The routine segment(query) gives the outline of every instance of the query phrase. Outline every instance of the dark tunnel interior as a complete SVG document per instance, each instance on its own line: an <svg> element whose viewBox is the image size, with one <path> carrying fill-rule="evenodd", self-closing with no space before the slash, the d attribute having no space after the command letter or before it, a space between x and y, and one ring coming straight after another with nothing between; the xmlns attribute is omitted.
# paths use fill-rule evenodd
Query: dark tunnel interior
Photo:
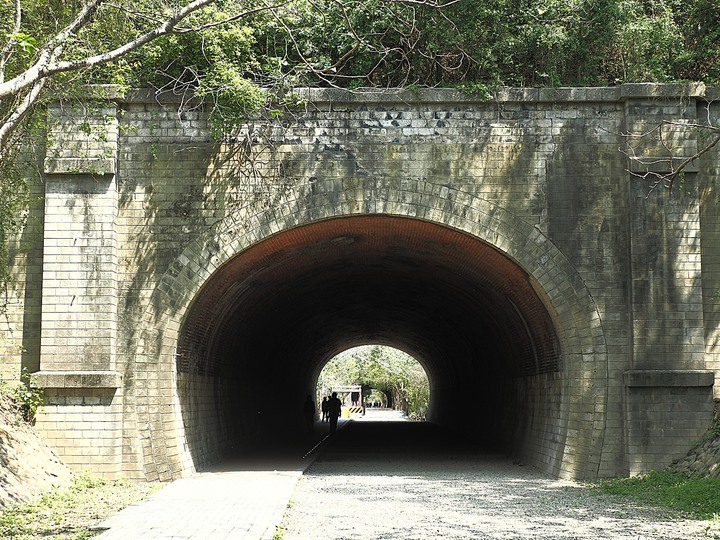
<svg viewBox="0 0 720 540"><path fill-rule="evenodd" d="M196 465L208 463L258 443L275 425L302 431L301 403L312 392L321 369L334 355L356 345L381 344L401 349L416 358L427 372L432 392L428 420L472 434L479 442L490 441L508 451L519 452L537 445L529 421L540 416L552 416L561 396L548 382L561 368L559 344L550 316L524 270L496 248L462 231L412 218L364 215L331 219L282 231L244 250L215 272L198 294L185 317L177 350L178 389L187 443Z"/></svg>

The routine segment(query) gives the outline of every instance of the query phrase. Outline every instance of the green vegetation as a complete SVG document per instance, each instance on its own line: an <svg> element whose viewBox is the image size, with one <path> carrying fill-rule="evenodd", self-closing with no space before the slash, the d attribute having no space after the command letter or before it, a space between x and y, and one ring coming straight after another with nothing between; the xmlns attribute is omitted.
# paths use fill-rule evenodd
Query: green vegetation
<svg viewBox="0 0 720 540"><path fill-rule="evenodd" d="M173 0L128 0L123 2L46 0L0 0L0 151L0 294L7 293L12 264L9 246L24 226L29 194L17 158L18 149L35 147L31 142L43 120L42 107L59 96L82 96L87 83L114 84L120 88L145 87L183 97L183 108L199 107L198 97L213 105L211 123L214 134L220 138L258 114L278 123L283 120L284 104L298 105L291 89L301 86L455 87L488 100L497 86L600 86L631 82L698 81L720 85L720 2L713 0L460 0L443 7L443 0L297 0L269 2L262 0L194 0Z"/></svg>
<svg viewBox="0 0 720 540"><path fill-rule="evenodd" d="M691 478L679 472L667 471L653 471L645 475L629 478L619 478L602 481L595 487L598 491L609 494L627 497L643 503L658 506L666 507L686 513L690 517L698 519L720 519L720 479L714 478Z"/></svg>
<svg viewBox="0 0 720 540"><path fill-rule="evenodd" d="M25 368L22 374L21 381L13 382L8 382L0 380L0 414L5 421L9 423L17 423L22 422L33 423L37 409L42 404L43 398L43 390L30 387L28 383L29 379L29 374Z"/></svg>
<svg viewBox="0 0 720 540"><path fill-rule="evenodd" d="M123 508L146 497L159 489L160 484L136 484L125 480L109 481L94 477L86 474L76 476L73 484L67 488L54 490L34 502L14 505L7 508L0 514L0 538L13 538L17 540L26 540L44 538L51 538L55 540L78 540L92 537L96 534L91 527Z"/></svg>
<svg viewBox="0 0 720 540"><path fill-rule="evenodd" d="M315 68L323 69L326 78L334 68L333 82L342 85L350 83L377 86L438 85L445 86L474 84L520 86L610 85L625 82L684 80L691 79L717 83L720 79L719 63L706 60L720 53L718 35L720 8L715 0L491 0L480 2L461 1L445 9L370 0L329 2L315 32L309 32L303 49L311 53ZM266 55L282 56L275 49L262 51Z"/></svg>
<svg viewBox="0 0 720 540"><path fill-rule="evenodd" d="M260 11L205 31L166 35L114 64L101 66L85 77L98 82L195 88L204 96L210 94L226 110L254 111L269 98L278 97L295 85L380 86L458 86L463 87L612 85L624 82L654 82L701 80L711 84L720 84L720 6L716 0L493 0L479 2L463 0L439 10L433 3L387 2L383 0L322 0L318 2L294 1L272 9ZM105 49L139 34L138 24L131 26L117 9L89 37ZM190 15L187 27L215 23L261 4L237 0L224 0ZM16 48L28 47L26 41L18 40ZM139 10L148 2L136 1ZM44 34L28 29L30 35Z"/></svg>
<svg viewBox="0 0 720 540"><path fill-rule="evenodd" d="M408 415L412 418L421 418L427 410L429 403L429 383L425 372L420 364L408 354L390 347L375 345L350 349L332 359L323 369L318 381L318 396L328 396L333 387L355 384L362 385L364 398L382 395L384 405L402 410L406 399Z"/></svg>

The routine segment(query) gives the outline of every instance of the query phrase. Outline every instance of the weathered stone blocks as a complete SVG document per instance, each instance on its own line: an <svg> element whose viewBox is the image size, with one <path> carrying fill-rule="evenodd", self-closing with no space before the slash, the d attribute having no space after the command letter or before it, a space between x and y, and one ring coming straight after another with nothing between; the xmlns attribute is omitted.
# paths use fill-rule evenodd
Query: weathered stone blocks
<svg viewBox="0 0 720 540"><path fill-rule="evenodd" d="M229 429L252 431L255 422L248 417L229 424L221 411L233 393L233 381L178 372L177 348L192 307L222 279L224 266L248 248L307 225L347 216L399 216L452 228L492 246L524 271L552 321L562 351L557 372L513 379L505 391L509 428L524 459L554 474L578 478L633 473L668 463L700 436L712 417L713 376L718 372L718 314L720 211L713 191L720 167L716 151L691 164L673 196L650 188L637 174L668 171L700 148L703 141L690 126L705 110L718 117L717 105L708 105L714 90L695 85L625 85L617 88L501 89L491 102L450 90L386 91L303 90L309 106L269 125L254 120L225 142L211 140L205 109L186 111L143 92L114 96L87 108L52 106L44 172L42 292L38 291L38 264L21 263L25 303L13 313L13 331L38 356L35 383L50 389L38 425L68 461L107 473L162 479L177 477L224 454ZM208 363L222 361L206 338L197 338ZM103 441L96 449L83 444L76 431ZM221 331L222 321L208 321L208 336ZM33 310L41 312L42 324L33 324ZM13 352L10 362L20 365L22 355Z"/></svg>

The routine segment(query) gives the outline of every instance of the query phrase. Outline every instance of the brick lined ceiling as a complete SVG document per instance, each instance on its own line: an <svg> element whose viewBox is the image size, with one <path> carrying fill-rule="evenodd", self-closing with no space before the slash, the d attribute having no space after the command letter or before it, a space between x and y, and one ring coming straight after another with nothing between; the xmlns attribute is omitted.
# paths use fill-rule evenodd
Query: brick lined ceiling
<svg viewBox="0 0 720 540"><path fill-rule="evenodd" d="M333 355L357 344L379 343L395 346L417 357L431 376L449 383L469 377L507 378L557 370L558 345L548 314L519 266L489 245L465 233L447 227L410 218L386 216L354 216L327 220L283 231L245 250L219 269L200 292L185 321L178 350L180 371L213 374L258 370L271 363L275 372L305 379Z"/></svg>

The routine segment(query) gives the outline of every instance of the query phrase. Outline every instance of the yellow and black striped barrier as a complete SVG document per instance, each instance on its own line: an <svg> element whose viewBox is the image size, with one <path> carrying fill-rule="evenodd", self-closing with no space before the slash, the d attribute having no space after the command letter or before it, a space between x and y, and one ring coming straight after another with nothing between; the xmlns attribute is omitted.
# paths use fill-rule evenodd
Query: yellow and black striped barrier
<svg viewBox="0 0 720 540"><path fill-rule="evenodd" d="M354 406L350 407L344 406L341 410L341 418L349 418L354 415L355 416L364 416L365 412L365 408L361 406Z"/></svg>

